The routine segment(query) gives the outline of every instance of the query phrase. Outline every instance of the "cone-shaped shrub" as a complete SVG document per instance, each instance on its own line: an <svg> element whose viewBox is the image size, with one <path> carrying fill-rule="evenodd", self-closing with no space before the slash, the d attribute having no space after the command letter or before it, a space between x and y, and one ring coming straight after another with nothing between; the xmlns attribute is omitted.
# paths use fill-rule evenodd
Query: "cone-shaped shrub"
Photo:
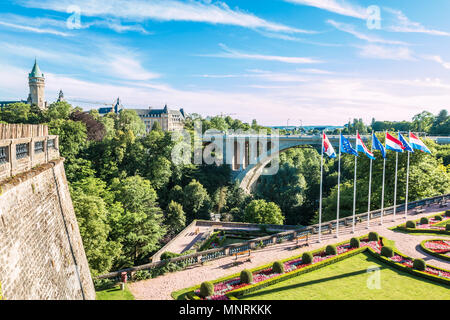
<svg viewBox="0 0 450 320"><path fill-rule="evenodd" d="M442 221L443 220L442 216L438 215L437 214L434 218L436 219L434 220Z"/></svg>
<svg viewBox="0 0 450 320"><path fill-rule="evenodd" d="M406 227L409 228L414 228L412 229L416 228L416 223L413 221L407 221L406 223Z"/></svg>
<svg viewBox="0 0 450 320"><path fill-rule="evenodd" d="M387 246L383 246L381 249L381 252L380 252L382 256L388 257L390 257L388 258L393 257L394 253L392 248Z"/></svg>
<svg viewBox="0 0 450 320"><path fill-rule="evenodd" d="M360 241L359 239L354 237L355 238L351 238L350 242L350 246L353 248L359 248L360 246Z"/></svg>
<svg viewBox="0 0 450 320"><path fill-rule="evenodd" d="M423 224L428 224L429 223L429 219L425 217L423 217L420 219L420 223Z"/></svg>
<svg viewBox="0 0 450 320"><path fill-rule="evenodd" d="M413 269L415 269L421 271L425 271L426 267L426 264L424 260L422 259L414 259L413 264Z"/></svg>
<svg viewBox="0 0 450 320"><path fill-rule="evenodd" d="M245 283L248 284L252 282L253 280L253 273L248 270L245 269L241 271L240 278L241 283Z"/></svg>
<svg viewBox="0 0 450 320"><path fill-rule="evenodd" d="M450 217L450 210L447 210L445 213L446 217Z"/></svg>
<svg viewBox="0 0 450 320"><path fill-rule="evenodd" d="M313 255L309 252L305 252L304 254L303 252L302 259L302 263L304 264L308 264L312 263L313 259Z"/></svg>
<svg viewBox="0 0 450 320"><path fill-rule="evenodd" d="M450 223L447 223L446 226L446 231L450 231Z"/></svg>
<svg viewBox="0 0 450 320"><path fill-rule="evenodd" d="M378 233L374 232L370 232L368 236L369 241L379 241L379 237Z"/></svg>
<svg viewBox="0 0 450 320"><path fill-rule="evenodd" d="M328 245L325 250L327 255L335 255L337 254L337 250L335 245Z"/></svg>
<svg viewBox="0 0 450 320"><path fill-rule="evenodd" d="M278 273L279 274L284 273L284 265L281 261L277 261L273 263L272 269L274 273Z"/></svg>
<svg viewBox="0 0 450 320"><path fill-rule="evenodd" d="M214 286L211 282L207 281L205 282L203 282L200 287L200 296L204 298L214 295Z"/></svg>

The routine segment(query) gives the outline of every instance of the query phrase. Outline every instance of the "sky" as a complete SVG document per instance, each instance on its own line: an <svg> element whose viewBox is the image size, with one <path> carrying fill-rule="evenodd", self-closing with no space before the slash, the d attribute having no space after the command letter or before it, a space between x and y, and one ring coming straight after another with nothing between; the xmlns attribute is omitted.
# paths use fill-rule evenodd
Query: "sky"
<svg viewBox="0 0 450 320"><path fill-rule="evenodd" d="M28 75L36 58L46 80L46 100L50 103L55 101L61 88L70 103L88 109L111 105L119 96L125 108L134 108L183 108L188 113L198 113L204 116L228 115L248 122L255 118L261 125L342 125L352 118L361 118L368 124L371 119L397 121L408 120L425 109L435 114L444 109L449 109L450 97L450 0L389 0L226 0L222 1L204 0L14 0L1 2L0 13L0 100L26 99L28 95Z"/></svg>

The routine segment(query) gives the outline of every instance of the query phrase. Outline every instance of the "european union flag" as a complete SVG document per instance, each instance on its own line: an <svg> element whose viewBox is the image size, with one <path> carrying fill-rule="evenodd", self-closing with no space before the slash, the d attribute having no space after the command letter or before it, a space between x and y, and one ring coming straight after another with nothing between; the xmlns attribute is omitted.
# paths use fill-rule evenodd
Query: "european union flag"
<svg viewBox="0 0 450 320"><path fill-rule="evenodd" d="M372 138L372 145L374 150L380 150L383 157L384 158L386 158L386 152L385 147L384 147L376 136L375 133L373 133Z"/></svg>
<svg viewBox="0 0 450 320"><path fill-rule="evenodd" d="M341 134L341 143L340 148L341 152L349 154L354 154L352 155L358 156L358 152L352 147L350 141Z"/></svg>
<svg viewBox="0 0 450 320"><path fill-rule="evenodd" d="M412 147L406 140L400 132L397 134L399 135L399 139L402 143L405 148L404 150L410 152L414 152L414 151Z"/></svg>

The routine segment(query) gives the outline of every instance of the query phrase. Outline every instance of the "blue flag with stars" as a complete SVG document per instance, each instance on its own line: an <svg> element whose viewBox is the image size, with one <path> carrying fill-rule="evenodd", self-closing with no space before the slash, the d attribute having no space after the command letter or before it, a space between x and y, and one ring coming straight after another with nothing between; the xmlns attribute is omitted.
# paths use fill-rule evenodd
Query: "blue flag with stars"
<svg viewBox="0 0 450 320"><path fill-rule="evenodd" d="M350 141L341 134L341 143L340 148L341 152L349 154L354 154L352 155L358 156L358 152L352 147Z"/></svg>
<svg viewBox="0 0 450 320"><path fill-rule="evenodd" d="M372 137L372 145L374 150L378 150L381 151L382 157L385 158L386 158L386 152L385 147L384 147L376 136L374 132L373 134Z"/></svg>
<svg viewBox="0 0 450 320"><path fill-rule="evenodd" d="M414 152L414 151L412 147L406 140L400 132L398 133L399 139L402 143L405 148L404 150L410 152Z"/></svg>

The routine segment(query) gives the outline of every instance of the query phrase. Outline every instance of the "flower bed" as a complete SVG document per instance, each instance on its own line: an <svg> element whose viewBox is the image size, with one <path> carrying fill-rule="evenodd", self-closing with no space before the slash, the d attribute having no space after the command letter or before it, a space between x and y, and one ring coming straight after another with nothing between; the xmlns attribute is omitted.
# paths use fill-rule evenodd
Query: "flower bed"
<svg viewBox="0 0 450 320"><path fill-rule="evenodd" d="M360 248L352 248L349 241L342 243L336 245L337 251L337 255L327 255L324 248L312 252L313 256L313 262L309 264L303 263L300 256L294 257L283 261L285 272L284 274L273 273L271 264L255 269L251 270L253 274L253 282L250 284L244 284L240 282L240 278L238 274L233 276L217 280L214 284L215 294L205 299L208 300L229 300L274 284L288 279L295 276L321 268L325 266L342 260L367 250L376 257L394 266L410 273L430 279L439 281L448 285L450 284L450 271L429 266L423 271L418 271L413 269L413 259L395 251L393 258L387 258L380 255L381 249L383 242L382 238L378 241L369 241L367 237L360 237ZM197 286L187 295L192 299L198 300L202 299L199 295L199 286Z"/></svg>
<svg viewBox="0 0 450 320"><path fill-rule="evenodd" d="M450 231L446 231L445 223L450 223L450 217L446 216L444 212L441 212L428 217L428 223L424 224L420 223L421 219L413 220L417 226L414 228L410 228L406 227L406 222L393 228L390 229L394 230L396 229L412 233L431 233L446 234L450 235ZM434 219L437 215L441 216L443 220Z"/></svg>
<svg viewBox="0 0 450 320"><path fill-rule="evenodd" d="M438 239L432 239L430 240L426 240L422 241L421 246L422 250L438 258L450 261L450 240Z"/></svg>

